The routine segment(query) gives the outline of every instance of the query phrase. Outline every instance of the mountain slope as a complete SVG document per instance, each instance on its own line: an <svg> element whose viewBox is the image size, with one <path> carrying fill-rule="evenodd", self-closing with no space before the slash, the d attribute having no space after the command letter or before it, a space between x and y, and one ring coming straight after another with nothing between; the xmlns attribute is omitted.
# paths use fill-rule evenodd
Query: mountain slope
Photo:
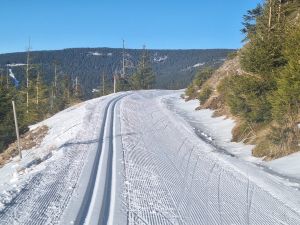
<svg viewBox="0 0 300 225"><path fill-rule="evenodd" d="M43 71L45 79L48 83L53 80L54 72L54 63L57 63L58 75L69 75L74 79L77 75L87 97L90 95L93 88L100 86L102 73L106 75L106 79L111 81L113 74L121 70L123 49L111 48L77 48L75 49L69 49L49 51L37 51L31 52L31 63L40 65ZM149 50L152 66L157 76L157 83L156 88L183 88L190 82L197 68L208 66L216 67L220 66L226 57L233 50L223 49L211 49L209 50ZM5 75L6 65L10 63L17 78L23 80L25 72L24 64L26 63L26 51L19 53L0 54L0 66L4 71L1 73ZM126 58L127 72L129 75L133 73L140 57L142 50L136 49L126 49Z"/></svg>

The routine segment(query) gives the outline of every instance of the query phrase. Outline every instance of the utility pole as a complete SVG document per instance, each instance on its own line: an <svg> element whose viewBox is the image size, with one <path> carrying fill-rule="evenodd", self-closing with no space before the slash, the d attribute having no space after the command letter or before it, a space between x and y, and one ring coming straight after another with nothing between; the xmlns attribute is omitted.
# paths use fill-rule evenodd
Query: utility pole
<svg viewBox="0 0 300 225"><path fill-rule="evenodd" d="M116 75L113 76L114 80L114 93L116 93Z"/></svg>
<svg viewBox="0 0 300 225"><path fill-rule="evenodd" d="M30 67L29 69L30 57L30 49L31 51L30 47L31 49L30 44L31 44L30 41L30 37L29 40L29 45L27 51L27 57L26 72L26 89L27 87L26 94L26 113L30 112L29 111L29 71Z"/></svg>
<svg viewBox="0 0 300 225"><path fill-rule="evenodd" d="M19 131L16 112L15 106L15 102L13 101L12 101L13 111L14 117L15 127L17 139L18 150L20 159L22 159L21 147L20 144Z"/></svg>

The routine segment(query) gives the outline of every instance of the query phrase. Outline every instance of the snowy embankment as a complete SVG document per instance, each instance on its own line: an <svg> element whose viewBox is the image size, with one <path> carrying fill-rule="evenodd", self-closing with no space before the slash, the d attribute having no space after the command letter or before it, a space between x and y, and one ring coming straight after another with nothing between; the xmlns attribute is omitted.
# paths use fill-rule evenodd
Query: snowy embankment
<svg viewBox="0 0 300 225"><path fill-rule="evenodd" d="M194 110L200 105L198 100L185 101L179 96L184 92L179 90L176 94L172 94L163 100L169 108L186 119L185 120L196 130L194 131L209 142L214 144L229 153L241 159L255 163L266 168L271 172L277 173L283 177L288 178L291 180L300 180L300 152L278 159L266 162L261 159L252 156L251 151L254 146L241 143L231 142L232 136L231 132L235 125L235 121L224 116L218 117L213 117L213 110L206 109L198 110ZM294 185L298 187L298 184Z"/></svg>
<svg viewBox="0 0 300 225"><path fill-rule="evenodd" d="M138 92L122 101L121 112L122 133L127 135L122 135L124 153L126 185L125 196L127 200L128 216L128 224L240 224L300 224L300 194L298 189L284 185L284 180L272 175L261 169L254 164L243 159L226 154L218 148L211 142L214 138L203 132L204 138L199 138L188 120L193 118L175 111L177 107L181 107L184 102L180 102L180 92L175 93L163 91ZM243 145L238 145L242 152Z"/></svg>
<svg viewBox="0 0 300 225"><path fill-rule="evenodd" d="M76 136L80 130L82 130L84 123L84 117L87 111L86 105L82 103L71 107L63 111L44 121L30 127L31 130L44 125L48 126L50 129L40 146L22 152L23 157L20 162L18 155L10 162L0 169L0 209L9 204L13 200L14 196L24 188L35 174L46 168L45 163L49 163L49 161L56 160L63 157L64 151L63 145L71 140L75 139Z"/></svg>
<svg viewBox="0 0 300 225"><path fill-rule="evenodd" d="M48 133L45 137L40 146L22 152L24 156L20 162L17 156L10 162L0 169L0 224L23 224L31 221L33 223L46 224L46 222L57 223L64 212L67 205L70 205L70 199L75 200L71 196L76 195L75 202L82 197L82 193L78 193L87 182L89 175L83 173L90 168L87 162L94 157L99 141L99 134L103 117L104 109L108 102L121 94L115 94L95 99L78 104L60 112L48 119L30 127L31 130L44 125L49 127ZM41 213L44 217L39 217Z"/></svg>

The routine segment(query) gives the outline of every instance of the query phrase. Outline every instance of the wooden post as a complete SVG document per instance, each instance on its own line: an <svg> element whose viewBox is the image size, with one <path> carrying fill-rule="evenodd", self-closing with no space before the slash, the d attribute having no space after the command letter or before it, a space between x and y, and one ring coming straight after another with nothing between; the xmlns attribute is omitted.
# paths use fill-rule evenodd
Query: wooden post
<svg viewBox="0 0 300 225"><path fill-rule="evenodd" d="M116 93L116 76L114 74L114 93Z"/></svg>
<svg viewBox="0 0 300 225"><path fill-rule="evenodd" d="M21 147L20 144L19 131L16 112L15 106L15 102L13 101L12 101L13 111L14 117L15 127L17 139L18 150L20 159L22 159Z"/></svg>

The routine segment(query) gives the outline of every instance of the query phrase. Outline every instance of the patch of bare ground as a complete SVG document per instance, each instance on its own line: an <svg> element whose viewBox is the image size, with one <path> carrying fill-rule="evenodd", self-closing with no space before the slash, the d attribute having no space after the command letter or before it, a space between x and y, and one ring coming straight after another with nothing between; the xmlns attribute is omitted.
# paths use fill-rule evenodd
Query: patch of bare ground
<svg viewBox="0 0 300 225"><path fill-rule="evenodd" d="M41 143L48 132L49 128L45 125L44 125L32 130L31 130L22 135L21 134L20 140L21 148L22 150L26 150L31 149L31 148L40 146ZM18 154L17 142L13 142L15 143L10 144L8 148L2 153L0 155L0 168L2 167Z"/></svg>
<svg viewBox="0 0 300 225"><path fill-rule="evenodd" d="M229 109L225 104L225 100L223 96L217 91L217 88L223 78L233 75L241 75L244 73L241 69L239 56L237 56L232 59L225 61L223 65L218 69L214 72L210 79L207 80L203 86L207 85L211 87L213 91L213 92L209 98L204 104L200 105L197 109L211 109L215 111L213 116L220 116L233 117Z"/></svg>

